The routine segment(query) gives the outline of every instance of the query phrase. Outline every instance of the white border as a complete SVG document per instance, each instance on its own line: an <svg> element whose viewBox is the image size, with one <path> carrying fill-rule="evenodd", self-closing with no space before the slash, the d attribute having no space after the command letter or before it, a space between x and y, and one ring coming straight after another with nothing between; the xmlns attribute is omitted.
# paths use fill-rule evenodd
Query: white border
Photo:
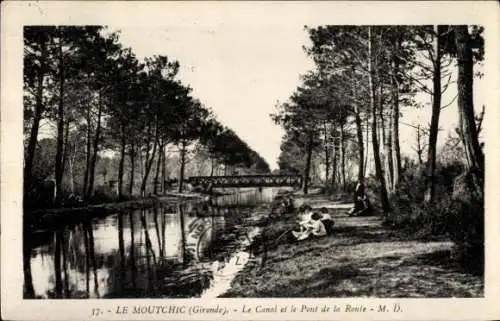
<svg viewBox="0 0 500 321"><path fill-rule="evenodd" d="M114 311L118 305L152 304L205 305L217 304L241 308L242 304L251 305L275 303L279 305L323 304L362 304L370 306L399 302L405 311L401 313L361 313L313 314L288 313L276 314L249 314L233 313L229 316L221 317L210 315L119 315L109 312L99 319L113 320L124 319L191 319L195 320L218 319L251 319L255 320L278 319L300 320L337 319L353 320L372 319L452 320L479 319L500 319L500 295L498 241L500 226L498 211L498 163L499 111L498 105L499 81L499 7L496 1L486 2L393 2L239 2L86 2L26 2L2 2L1 23L1 109L1 255L2 261L1 278L2 318L21 320L66 320L89 319L91 309L97 307ZM279 16L293 17L299 25L336 24L480 24L485 26L486 48L485 70L491 95L488 99L485 124L487 177L486 182L486 252L485 299L310 299L221 299L206 301L194 300L22 300L22 250L21 246L22 190L21 186L23 157L22 142L22 62L23 52L22 25L51 24L93 24L144 25L159 26L171 16L196 22L200 25L224 21L229 27L233 23L254 23L266 20L266 28L279 23Z"/></svg>

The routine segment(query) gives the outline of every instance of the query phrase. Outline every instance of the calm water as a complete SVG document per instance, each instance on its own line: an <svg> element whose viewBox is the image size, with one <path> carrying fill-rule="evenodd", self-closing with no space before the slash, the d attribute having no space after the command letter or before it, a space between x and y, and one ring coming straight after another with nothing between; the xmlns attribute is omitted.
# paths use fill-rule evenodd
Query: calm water
<svg viewBox="0 0 500 321"><path fill-rule="evenodd" d="M153 297L211 297L219 295L228 289L232 277L244 266L249 256L247 249L253 235L258 234L258 229L250 223L257 218L253 208L258 204L270 202L279 190L267 188L262 190L250 189L233 194L219 197L212 204L202 203L183 203L165 204L160 207L120 212L101 218L66 227L52 233L44 233L31 252L31 275L36 298L94 298Z"/></svg>

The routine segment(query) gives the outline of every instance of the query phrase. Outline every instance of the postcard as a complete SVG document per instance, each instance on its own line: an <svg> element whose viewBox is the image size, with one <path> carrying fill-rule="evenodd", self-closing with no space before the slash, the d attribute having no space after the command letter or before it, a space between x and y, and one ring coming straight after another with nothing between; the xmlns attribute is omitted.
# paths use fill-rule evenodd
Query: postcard
<svg viewBox="0 0 500 321"><path fill-rule="evenodd" d="M499 12L496 2L320 1L302 2L108 1L6 1L2 3L1 170L2 318L8 320L445 320L496 319L500 318L499 236L498 193L499 81Z"/></svg>

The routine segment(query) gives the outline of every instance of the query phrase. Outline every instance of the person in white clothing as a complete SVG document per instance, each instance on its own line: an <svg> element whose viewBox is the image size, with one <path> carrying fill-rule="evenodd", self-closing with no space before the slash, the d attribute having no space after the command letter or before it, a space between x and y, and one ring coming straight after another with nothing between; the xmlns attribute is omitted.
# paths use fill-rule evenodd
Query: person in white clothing
<svg viewBox="0 0 500 321"><path fill-rule="evenodd" d="M326 207L322 207L320 210L322 215L321 220L325 227L327 234L332 234L333 232L334 222Z"/></svg>
<svg viewBox="0 0 500 321"><path fill-rule="evenodd" d="M322 216L318 213L313 213L311 216L311 220L304 222L300 223L299 229L291 231L297 241L308 239L311 235L318 237L327 235L327 232L323 223L321 220Z"/></svg>
<svg viewBox="0 0 500 321"><path fill-rule="evenodd" d="M322 207L320 210L322 216L321 220L332 220L332 218L328 211L329 210L325 207Z"/></svg>

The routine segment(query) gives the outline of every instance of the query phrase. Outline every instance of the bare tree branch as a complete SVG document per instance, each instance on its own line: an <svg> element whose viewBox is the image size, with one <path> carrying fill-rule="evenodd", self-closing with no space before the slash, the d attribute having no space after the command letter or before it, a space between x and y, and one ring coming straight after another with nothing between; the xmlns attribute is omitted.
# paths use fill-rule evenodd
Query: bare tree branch
<svg viewBox="0 0 500 321"><path fill-rule="evenodd" d="M424 84L419 80L408 74L404 74L403 76L409 78L409 79L414 81L420 85L416 87L418 87L423 91L431 95L433 94L433 91L431 90Z"/></svg>
<svg viewBox="0 0 500 321"><path fill-rule="evenodd" d="M458 95L458 92L451 101L447 104L441 107L441 111L442 110L448 107L452 104L453 104L453 102L457 99Z"/></svg>
<svg viewBox="0 0 500 321"><path fill-rule="evenodd" d="M442 86L441 94L445 92L448 88L450 84L451 77L451 73L448 77L444 86Z"/></svg>
<svg viewBox="0 0 500 321"><path fill-rule="evenodd" d="M482 110L480 114L477 118L478 123L477 126L477 135L478 133L478 136L482 129L482 123L484 118L485 110L485 105L482 105Z"/></svg>

